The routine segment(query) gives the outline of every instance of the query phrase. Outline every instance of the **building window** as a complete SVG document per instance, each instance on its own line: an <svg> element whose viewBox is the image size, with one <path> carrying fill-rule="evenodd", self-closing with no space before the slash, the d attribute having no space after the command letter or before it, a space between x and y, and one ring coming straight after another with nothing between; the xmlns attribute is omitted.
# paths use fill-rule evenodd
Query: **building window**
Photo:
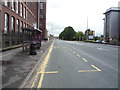
<svg viewBox="0 0 120 90"><path fill-rule="evenodd" d="M24 23L24 28L26 28L26 23Z"/></svg>
<svg viewBox="0 0 120 90"><path fill-rule="evenodd" d="M26 21L28 17L28 10L26 8Z"/></svg>
<svg viewBox="0 0 120 90"><path fill-rule="evenodd" d="M9 5L8 4L8 0L5 0L4 3L4 5L8 7Z"/></svg>
<svg viewBox="0 0 120 90"><path fill-rule="evenodd" d="M20 23L20 32L22 32L23 24L22 20Z"/></svg>
<svg viewBox="0 0 120 90"><path fill-rule="evenodd" d="M20 33L19 32L19 19L17 19L16 24L16 32Z"/></svg>
<svg viewBox="0 0 120 90"><path fill-rule="evenodd" d="M43 15L40 15L40 18L43 18Z"/></svg>
<svg viewBox="0 0 120 90"><path fill-rule="evenodd" d="M40 27L41 29L43 25L41 21L40 23Z"/></svg>
<svg viewBox="0 0 120 90"><path fill-rule="evenodd" d="M26 17L26 8L24 6L24 20Z"/></svg>
<svg viewBox="0 0 120 90"><path fill-rule="evenodd" d="M26 24L26 28L28 28L28 24Z"/></svg>
<svg viewBox="0 0 120 90"><path fill-rule="evenodd" d="M12 0L11 3L12 10L15 11L15 2L16 1Z"/></svg>
<svg viewBox="0 0 120 90"><path fill-rule="evenodd" d="M40 9L43 9L43 3L40 3Z"/></svg>
<svg viewBox="0 0 120 90"><path fill-rule="evenodd" d="M4 21L5 19L4 24L4 33L8 33L9 29L9 16L10 15L6 14L5 15Z"/></svg>
<svg viewBox="0 0 120 90"><path fill-rule="evenodd" d="M20 4L20 15L22 18L23 14L23 4Z"/></svg>
<svg viewBox="0 0 120 90"><path fill-rule="evenodd" d="M15 30L15 19L12 15L11 24L11 30L14 34Z"/></svg>
<svg viewBox="0 0 120 90"><path fill-rule="evenodd" d="M16 0L16 12L18 15L18 0Z"/></svg>

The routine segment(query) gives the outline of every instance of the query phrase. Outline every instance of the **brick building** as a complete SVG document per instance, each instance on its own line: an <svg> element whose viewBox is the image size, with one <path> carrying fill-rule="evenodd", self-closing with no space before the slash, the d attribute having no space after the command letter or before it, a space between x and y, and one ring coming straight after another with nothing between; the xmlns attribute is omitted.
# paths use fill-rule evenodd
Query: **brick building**
<svg viewBox="0 0 120 90"><path fill-rule="evenodd" d="M45 36L46 25L46 3L45 2L25 2L25 0L11 0L11 2L7 1L9 0L4 0L4 2L1 2L1 9L0 13L1 21L0 20L1 24L0 29L2 33L2 48L18 45L20 45L22 42L22 28L32 28L34 26L37 28L42 30L43 32L43 36L42 38L46 37ZM26 35L29 35L30 33L26 31ZM41 10L44 9L45 11ZM43 3L44 3L45 3L44 5ZM43 14L43 18L42 16Z"/></svg>
<svg viewBox="0 0 120 90"><path fill-rule="evenodd" d="M47 35L46 31L47 33L46 26L46 0L41 0L40 5L40 22L39 27L41 31L42 29L42 39L43 39L48 36Z"/></svg>

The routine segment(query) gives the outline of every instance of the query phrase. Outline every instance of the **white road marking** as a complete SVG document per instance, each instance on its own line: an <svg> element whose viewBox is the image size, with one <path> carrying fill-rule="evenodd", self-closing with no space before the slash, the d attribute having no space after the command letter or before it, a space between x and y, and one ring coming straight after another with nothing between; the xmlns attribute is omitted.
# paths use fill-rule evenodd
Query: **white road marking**
<svg viewBox="0 0 120 90"><path fill-rule="evenodd" d="M79 57L81 56L79 54L75 54Z"/></svg>
<svg viewBox="0 0 120 90"><path fill-rule="evenodd" d="M106 49L101 48L96 48L99 50L100 50L111 51Z"/></svg>
<svg viewBox="0 0 120 90"><path fill-rule="evenodd" d="M86 62L88 62L85 58L81 58Z"/></svg>
<svg viewBox="0 0 120 90"><path fill-rule="evenodd" d="M13 53L8 53L8 54L0 56L0 57L4 57L9 55Z"/></svg>

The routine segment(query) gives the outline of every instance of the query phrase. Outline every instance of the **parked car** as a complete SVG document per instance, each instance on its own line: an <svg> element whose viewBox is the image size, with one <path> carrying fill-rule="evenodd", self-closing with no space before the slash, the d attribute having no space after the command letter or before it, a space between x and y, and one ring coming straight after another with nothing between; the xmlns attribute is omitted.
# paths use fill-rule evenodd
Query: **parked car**
<svg viewBox="0 0 120 90"><path fill-rule="evenodd" d="M101 41L99 40L94 41L97 43L101 43Z"/></svg>
<svg viewBox="0 0 120 90"><path fill-rule="evenodd" d="M109 42L102 41L102 44L107 44Z"/></svg>

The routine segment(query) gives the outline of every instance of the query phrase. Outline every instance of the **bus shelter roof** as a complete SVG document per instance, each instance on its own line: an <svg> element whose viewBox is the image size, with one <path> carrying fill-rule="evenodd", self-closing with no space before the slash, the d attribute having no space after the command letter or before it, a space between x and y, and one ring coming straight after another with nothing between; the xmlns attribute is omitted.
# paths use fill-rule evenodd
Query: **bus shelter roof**
<svg viewBox="0 0 120 90"><path fill-rule="evenodd" d="M31 31L29 32L37 31L42 33L42 30L38 29L30 28L24 28L21 30Z"/></svg>

